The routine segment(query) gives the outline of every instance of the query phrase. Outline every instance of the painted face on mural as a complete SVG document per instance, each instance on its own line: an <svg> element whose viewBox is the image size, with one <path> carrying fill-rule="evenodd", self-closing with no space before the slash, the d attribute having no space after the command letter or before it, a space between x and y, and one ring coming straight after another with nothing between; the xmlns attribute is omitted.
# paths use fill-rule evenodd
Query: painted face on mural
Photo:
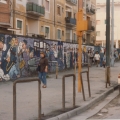
<svg viewBox="0 0 120 120"><path fill-rule="evenodd" d="M27 46L23 41L22 45L22 49L24 49L24 51L27 47Z"/></svg>
<svg viewBox="0 0 120 120"><path fill-rule="evenodd" d="M15 39L15 45L18 46L19 44L18 39Z"/></svg>
<svg viewBox="0 0 120 120"><path fill-rule="evenodd" d="M12 38L12 39L9 44L12 46L15 46L15 40L16 42L15 38Z"/></svg>

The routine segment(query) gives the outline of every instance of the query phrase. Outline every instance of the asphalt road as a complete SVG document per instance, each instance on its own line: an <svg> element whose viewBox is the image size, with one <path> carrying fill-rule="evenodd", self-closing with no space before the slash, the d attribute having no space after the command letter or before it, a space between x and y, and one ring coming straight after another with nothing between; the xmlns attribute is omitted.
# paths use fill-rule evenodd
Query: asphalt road
<svg viewBox="0 0 120 120"><path fill-rule="evenodd" d="M95 115L90 118L89 120L92 119L115 119L113 120L118 119L120 120L120 95L117 96L117 97L108 104L99 112Z"/></svg>

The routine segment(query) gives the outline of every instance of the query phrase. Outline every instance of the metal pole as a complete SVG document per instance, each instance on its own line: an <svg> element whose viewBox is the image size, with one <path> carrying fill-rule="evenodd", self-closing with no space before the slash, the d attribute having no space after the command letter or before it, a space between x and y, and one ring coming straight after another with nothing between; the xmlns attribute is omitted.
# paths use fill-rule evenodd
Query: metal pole
<svg viewBox="0 0 120 120"><path fill-rule="evenodd" d="M17 83L13 84L13 120L16 120L16 84Z"/></svg>
<svg viewBox="0 0 120 120"><path fill-rule="evenodd" d="M106 0L106 66L110 66L110 0Z"/></svg>
<svg viewBox="0 0 120 120"><path fill-rule="evenodd" d="M65 111L65 77L63 77L62 84L62 101L63 111Z"/></svg>
<svg viewBox="0 0 120 120"><path fill-rule="evenodd" d="M111 32L111 67L114 67L114 0L112 0L112 7L111 14L112 20L111 27L112 25Z"/></svg>
<svg viewBox="0 0 120 120"><path fill-rule="evenodd" d="M106 72L107 76L110 76L110 0L106 0ZM107 78L106 82L109 83L110 81L110 77L107 77ZM109 69L108 70L108 68L109 68Z"/></svg>

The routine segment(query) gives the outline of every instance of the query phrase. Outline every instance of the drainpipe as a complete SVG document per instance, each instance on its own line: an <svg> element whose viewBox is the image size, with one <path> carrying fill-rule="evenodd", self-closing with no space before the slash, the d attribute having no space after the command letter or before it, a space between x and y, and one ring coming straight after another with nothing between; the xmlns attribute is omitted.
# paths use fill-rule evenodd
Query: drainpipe
<svg viewBox="0 0 120 120"><path fill-rule="evenodd" d="M15 1L16 0L13 0L13 29L15 29L15 5L16 7L15 3L16 4ZM14 34L15 34L14 30L13 33Z"/></svg>
<svg viewBox="0 0 120 120"><path fill-rule="evenodd" d="M54 28L55 26L55 0L54 1Z"/></svg>
<svg viewBox="0 0 120 120"><path fill-rule="evenodd" d="M56 15L55 17L56 13L55 10L56 6L55 8L56 4L56 1L55 3L56 0L54 0L54 39L56 39L56 36L55 31L56 33L55 26L55 22L56 18L55 20Z"/></svg>

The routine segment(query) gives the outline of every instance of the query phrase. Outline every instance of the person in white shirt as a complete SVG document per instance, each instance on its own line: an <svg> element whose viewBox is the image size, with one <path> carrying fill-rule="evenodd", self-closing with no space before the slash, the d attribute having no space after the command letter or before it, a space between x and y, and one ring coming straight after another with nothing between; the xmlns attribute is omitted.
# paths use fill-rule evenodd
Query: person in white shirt
<svg viewBox="0 0 120 120"><path fill-rule="evenodd" d="M100 56L98 52L99 51L97 51L94 57L96 62L97 68L99 63L100 59Z"/></svg>

